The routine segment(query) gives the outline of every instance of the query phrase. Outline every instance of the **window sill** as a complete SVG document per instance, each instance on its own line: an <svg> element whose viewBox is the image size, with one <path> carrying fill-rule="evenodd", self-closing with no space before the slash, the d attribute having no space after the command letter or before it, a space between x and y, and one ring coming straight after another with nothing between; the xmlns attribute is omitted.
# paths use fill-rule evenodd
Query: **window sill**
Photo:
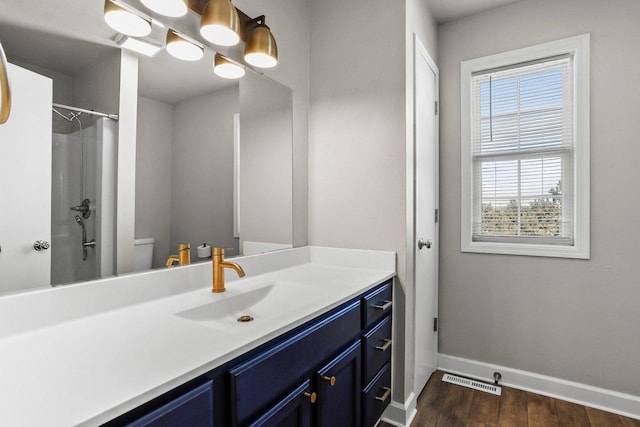
<svg viewBox="0 0 640 427"><path fill-rule="evenodd" d="M461 248L461 252L511 255L549 257L580 259L590 259L589 247L584 246L582 247L578 245L572 246L563 246L544 244L505 243L491 242L463 242Z"/></svg>

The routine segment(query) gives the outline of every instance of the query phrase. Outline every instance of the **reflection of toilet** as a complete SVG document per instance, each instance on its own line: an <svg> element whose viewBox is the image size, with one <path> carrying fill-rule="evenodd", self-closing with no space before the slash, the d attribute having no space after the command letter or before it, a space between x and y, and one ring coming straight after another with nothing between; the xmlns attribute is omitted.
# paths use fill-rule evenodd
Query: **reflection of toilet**
<svg viewBox="0 0 640 427"><path fill-rule="evenodd" d="M153 251L155 239L153 238L139 238L134 240L134 271L138 271L147 270L152 268L152 263Z"/></svg>

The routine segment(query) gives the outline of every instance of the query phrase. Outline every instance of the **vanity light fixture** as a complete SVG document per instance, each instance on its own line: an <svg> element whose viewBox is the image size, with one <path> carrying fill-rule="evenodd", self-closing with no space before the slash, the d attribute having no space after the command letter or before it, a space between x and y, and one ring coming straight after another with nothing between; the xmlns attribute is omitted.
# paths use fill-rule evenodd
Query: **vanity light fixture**
<svg viewBox="0 0 640 427"><path fill-rule="evenodd" d="M121 34L120 34L113 40L123 48L142 54L146 56L152 57L162 50L163 46L150 43L146 41L134 38Z"/></svg>
<svg viewBox="0 0 640 427"><path fill-rule="evenodd" d="M144 5L151 10L165 16L172 17L180 17L186 14L188 9L187 5L186 0L140 0Z"/></svg>
<svg viewBox="0 0 640 427"><path fill-rule="evenodd" d="M245 68L231 61L220 54L216 53L214 57L214 73L220 77L227 79L239 79L245 75Z"/></svg>
<svg viewBox="0 0 640 427"><path fill-rule="evenodd" d="M277 65L278 59L278 52L276 42L268 26L265 25L265 16L263 15L248 22L248 25L252 23L257 24L253 30L246 44L244 52L244 58L247 63L254 66L262 68L271 68Z"/></svg>
<svg viewBox="0 0 640 427"><path fill-rule="evenodd" d="M217 45L224 46L234 46L241 40L238 32L240 27L240 21L238 13L236 9L229 0L210 0L203 10L200 28L200 34L207 40Z"/></svg>
<svg viewBox="0 0 640 427"><path fill-rule="evenodd" d="M104 18L106 22L110 27L119 32L126 35L136 37L142 37L150 34L152 27L151 22L148 18L143 17L131 10L113 2L112 0L105 0L104 11Z"/></svg>
<svg viewBox="0 0 640 427"><path fill-rule="evenodd" d="M188 39L188 37L178 33L170 28L167 33L166 44L166 48L167 52L176 58L187 61L196 61L201 59L204 55L204 49Z"/></svg>

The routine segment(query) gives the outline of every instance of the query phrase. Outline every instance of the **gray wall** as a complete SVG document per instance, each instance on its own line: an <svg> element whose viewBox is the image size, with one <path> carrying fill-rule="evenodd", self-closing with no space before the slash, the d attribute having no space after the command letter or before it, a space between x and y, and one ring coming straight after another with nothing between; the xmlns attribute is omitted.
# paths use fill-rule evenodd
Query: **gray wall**
<svg viewBox="0 0 640 427"><path fill-rule="evenodd" d="M309 236L311 244L353 248L363 248L393 250L404 253L405 126L404 87L404 5L380 0L366 1L313 0L311 7L311 75L309 179Z"/></svg>
<svg viewBox="0 0 640 427"><path fill-rule="evenodd" d="M191 243L193 261L198 260L196 246L205 243L226 248L234 247L236 251L228 251L229 255L237 254L238 242L233 236L233 114L239 112L239 100L238 85L226 89L190 99L173 106L173 132L171 194L171 240L170 253L177 254L178 243Z"/></svg>
<svg viewBox="0 0 640 427"><path fill-rule="evenodd" d="M153 268L164 267L167 256L170 252L171 200L172 154L173 128L173 109L171 105L144 97L138 97L138 117L136 155L136 189L135 238L150 237L155 238Z"/></svg>
<svg viewBox="0 0 640 427"><path fill-rule="evenodd" d="M264 71L266 75L287 86L293 90L293 204L293 246L305 246L308 242L308 205L309 117L310 59L311 52L309 48L310 32L310 5L312 0L273 0L266 2L256 2L252 0L235 0L234 5L251 16L258 16L264 14L278 44L279 58L278 66Z"/></svg>
<svg viewBox="0 0 640 427"><path fill-rule="evenodd" d="M274 81L253 73L247 73L240 82L240 243L247 241L292 244L292 93L289 89Z"/></svg>
<svg viewBox="0 0 640 427"><path fill-rule="evenodd" d="M640 281L637 274L640 203L636 197L640 180L638 136L640 132L638 93L640 82L638 44L640 37L640 3L635 0L538 0L520 2L440 26L438 47L441 82L441 163L440 352L566 379L640 396L640 372L638 365L640 350ZM591 36L591 260L576 260L460 253L460 110L459 71L460 61L590 32Z"/></svg>
<svg viewBox="0 0 640 427"><path fill-rule="evenodd" d="M407 129L411 130L408 96L412 89L407 86L412 78L412 47L407 45L416 31L435 58L436 35L435 26L424 1L416 0L406 2L311 0L311 83L309 161L309 238L312 245L389 250L397 252L398 284L394 298L395 339L394 352L394 400L403 403L413 389L413 290L411 285L407 287L406 240L406 195ZM418 13L425 13L419 18L413 16Z"/></svg>
<svg viewBox="0 0 640 427"><path fill-rule="evenodd" d="M120 85L121 53L117 52L101 62L94 64L78 73L73 76L73 106L77 107L101 112L114 114L118 113L120 106Z"/></svg>

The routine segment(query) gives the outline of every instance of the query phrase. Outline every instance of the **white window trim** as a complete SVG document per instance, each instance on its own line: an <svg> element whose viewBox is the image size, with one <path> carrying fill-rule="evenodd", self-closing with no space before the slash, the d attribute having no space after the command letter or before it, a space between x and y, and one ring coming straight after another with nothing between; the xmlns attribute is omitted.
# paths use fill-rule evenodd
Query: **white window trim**
<svg viewBox="0 0 640 427"><path fill-rule="evenodd" d="M589 259L590 255L590 125L589 93L590 79L590 34L585 34L574 37L461 62L461 252L469 252L519 255ZM472 191L473 187L471 129L471 81L472 73L563 54L570 54L574 56L574 112L575 116L574 129L577 143L574 150L575 162L574 169L575 189L574 194L575 226L574 235L575 241L573 246L564 246L548 244L535 244L500 242L481 242L472 240L472 220L473 216Z"/></svg>

